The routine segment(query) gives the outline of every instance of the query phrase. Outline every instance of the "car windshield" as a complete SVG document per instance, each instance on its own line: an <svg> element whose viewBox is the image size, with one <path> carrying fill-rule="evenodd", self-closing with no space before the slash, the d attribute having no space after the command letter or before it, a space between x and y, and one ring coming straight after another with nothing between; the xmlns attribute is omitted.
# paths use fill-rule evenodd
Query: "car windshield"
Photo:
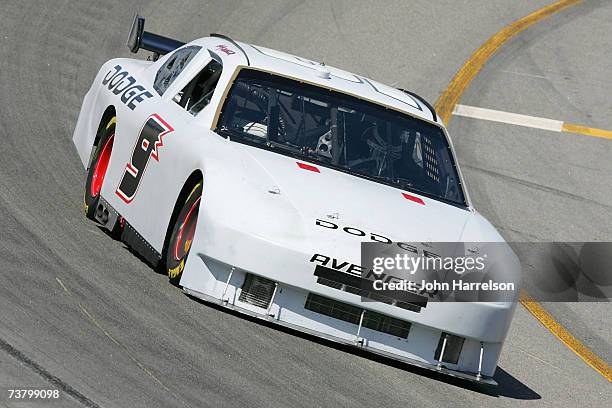
<svg viewBox="0 0 612 408"><path fill-rule="evenodd" d="M450 149L442 129L435 125L371 102L313 85L267 73L243 68L233 83L224 105L217 127L217 132L235 141L245 143L326 166L377 182L416 192L454 205L465 206L465 199Z"/></svg>

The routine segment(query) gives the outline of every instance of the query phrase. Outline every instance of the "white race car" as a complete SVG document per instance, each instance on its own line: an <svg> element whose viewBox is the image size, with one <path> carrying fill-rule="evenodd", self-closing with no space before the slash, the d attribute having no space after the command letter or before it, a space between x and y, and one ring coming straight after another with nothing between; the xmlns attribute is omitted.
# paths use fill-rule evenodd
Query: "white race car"
<svg viewBox="0 0 612 408"><path fill-rule="evenodd" d="M142 48L154 53L148 61L121 58L108 61L101 68L83 102L73 139L83 165L88 169L84 201L86 215L114 233L154 266L167 270L170 280L192 296L291 328L464 379L494 384L493 373L517 302L426 302L408 307L382 302L362 302L362 294L341 277L360 269L360 242L430 242L487 241L504 242L501 236L471 205L447 132L431 106L418 95L306 59L213 34L186 44L144 31L144 19L136 15L127 44L133 53ZM318 265L331 275L316 274Z"/></svg>

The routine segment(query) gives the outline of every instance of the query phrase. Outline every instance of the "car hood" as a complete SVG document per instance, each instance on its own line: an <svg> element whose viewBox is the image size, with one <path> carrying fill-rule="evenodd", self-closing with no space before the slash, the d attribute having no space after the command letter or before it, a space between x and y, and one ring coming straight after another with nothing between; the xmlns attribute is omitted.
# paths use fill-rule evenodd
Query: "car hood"
<svg viewBox="0 0 612 408"><path fill-rule="evenodd" d="M291 242L309 246L313 252L323 247L329 252L335 249L355 255L361 241L415 241L428 242L439 241L454 242L460 240L468 220L475 216L473 211L453 206L430 198L351 175L346 173L263 149L232 142L236 160L219 163L223 170L211 171L220 173L216 180L224 181L213 190L224 190L223 197L233 197L225 201L219 210L230 215L236 229L249 230L269 240Z"/></svg>

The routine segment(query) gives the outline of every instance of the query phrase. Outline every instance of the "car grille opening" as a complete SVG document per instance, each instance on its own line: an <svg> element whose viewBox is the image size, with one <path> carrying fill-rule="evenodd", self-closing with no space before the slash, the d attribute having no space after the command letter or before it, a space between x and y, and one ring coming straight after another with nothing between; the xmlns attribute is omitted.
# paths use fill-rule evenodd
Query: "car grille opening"
<svg viewBox="0 0 612 408"><path fill-rule="evenodd" d="M245 280L242 286L238 300L242 302L266 309L267 309L271 301L274 291L275 285L275 281L251 274L246 274Z"/></svg>
<svg viewBox="0 0 612 408"><path fill-rule="evenodd" d="M309 293L306 300L305 309L334 318L358 325L364 309L315 294ZM362 326L377 331L401 338L407 338L411 327L411 323L373 311L365 310Z"/></svg>
<svg viewBox="0 0 612 408"><path fill-rule="evenodd" d="M416 305L395 300L389 298L375 293L365 291L365 290L344 284L329 279L318 277L316 282L322 285L330 287L360 296L366 299L387 304L415 312L420 313L421 311L421 307Z"/></svg>
<svg viewBox="0 0 612 408"><path fill-rule="evenodd" d="M465 338L447 333L443 332L440 337L434 356L435 360L446 363L457 364L465 339ZM440 359L440 356L445 336L447 340L444 352L443 359Z"/></svg>

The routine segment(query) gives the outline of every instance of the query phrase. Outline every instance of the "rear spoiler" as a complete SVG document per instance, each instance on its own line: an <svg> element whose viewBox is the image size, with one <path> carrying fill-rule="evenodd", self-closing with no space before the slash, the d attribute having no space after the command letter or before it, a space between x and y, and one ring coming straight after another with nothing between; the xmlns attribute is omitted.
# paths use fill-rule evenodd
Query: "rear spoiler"
<svg viewBox="0 0 612 408"><path fill-rule="evenodd" d="M140 48L144 49L154 53L153 59L156 60L160 55L164 55L184 45L186 43L149 32L144 31L145 18L135 13L134 18L128 37L126 45L132 53L137 53Z"/></svg>

